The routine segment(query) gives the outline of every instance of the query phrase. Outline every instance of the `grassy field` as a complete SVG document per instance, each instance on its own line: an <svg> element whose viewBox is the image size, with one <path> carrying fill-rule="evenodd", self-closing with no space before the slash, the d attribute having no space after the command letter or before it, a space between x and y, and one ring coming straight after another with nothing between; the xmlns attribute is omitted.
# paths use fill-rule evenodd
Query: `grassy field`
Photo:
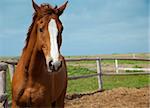
<svg viewBox="0 0 150 108"><path fill-rule="evenodd" d="M133 88L134 87L139 88L143 87L148 86L150 85L150 75L137 75L135 76L104 76L102 77L103 81L103 89L108 90L106 89L111 89L119 87L129 87ZM98 86L97 77L91 77L93 78L88 78L76 80L69 80L68 83L68 87L67 92L68 94L77 93L85 93L94 91L98 90ZM77 76L91 74L96 73L96 65L95 61L89 61L91 62L84 61L82 62L71 62L67 63L68 71L68 76ZM149 62L142 62L128 61L122 60L124 61L119 61L119 65L121 66L125 66L139 68L146 68L149 66ZM114 65L114 61L112 60L108 60L110 61L102 61L103 71L103 72L107 72L108 69L111 69L112 73L114 70L113 71ZM7 91L9 95L9 99L11 99L11 85L10 78L8 72L7 73ZM144 55L143 58L147 58L148 55L146 55L142 54L137 56L141 57L141 55ZM2 57L4 58L0 58L0 60L4 60L9 59L6 57ZM119 55L119 56L123 57L127 57L130 55ZM135 72L133 71L125 71L128 72ZM106 57L112 57L110 56L106 55L108 56ZM112 55L115 56L116 56L116 54ZM75 58L77 57L72 57ZM92 57L91 55L90 57ZM69 58L68 56L67 58Z"/></svg>
<svg viewBox="0 0 150 108"><path fill-rule="evenodd" d="M111 89L119 87L132 87L130 88L134 87L138 88L148 86L150 85L149 79L150 77L150 75L138 75L134 76L104 76L102 77L103 81L103 89L108 90L106 89ZM88 78L76 80L71 80L68 82L68 86L67 93L82 93L91 92L97 90L98 90L98 84L97 77L91 77L93 78ZM96 73L95 71L91 71L86 68L79 67L75 67L69 66L68 69L68 74L72 76L76 76L89 74Z"/></svg>

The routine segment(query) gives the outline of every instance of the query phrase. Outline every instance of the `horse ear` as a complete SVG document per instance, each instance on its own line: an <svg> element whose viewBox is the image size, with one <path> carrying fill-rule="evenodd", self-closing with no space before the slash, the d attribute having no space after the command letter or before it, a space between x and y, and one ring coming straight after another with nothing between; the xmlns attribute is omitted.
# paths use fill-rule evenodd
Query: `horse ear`
<svg viewBox="0 0 150 108"><path fill-rule="evenodd" d="M34 1L35 0L32 0L32 4L35 11L38 12L40 8Z"/></svg>
<svg viewBox="0 0 150 108"><path fill-rule="evenodd" d="M57 13L59 16L62 15L62 14L66 7L68 3L68 1L66 2L56 10L58 10L58 13Z"/></svg>

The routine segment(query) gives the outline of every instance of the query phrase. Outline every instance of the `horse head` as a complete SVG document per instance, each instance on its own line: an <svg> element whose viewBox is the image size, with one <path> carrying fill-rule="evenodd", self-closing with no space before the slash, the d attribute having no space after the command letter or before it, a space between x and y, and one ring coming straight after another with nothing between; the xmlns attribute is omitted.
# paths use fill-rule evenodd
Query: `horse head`
<svg viewBox="0 0 150 108"><path fill-rule="evenodd" d="M37 33L36 45L38 49L38 51L42 51L43 55L44 53L45 60L47 67L48 71L51 72L56 71L60 68L62 63L61 58L60 49L62 41L62 35L63 27L62 23L59 18L62 14L66 7L68 2L64 3L62 6L58 7L56 6L54 7L49 4L42 4L39 6L32 0L33 8L34 8L37 19L36 24L36 35Z"/></svg>

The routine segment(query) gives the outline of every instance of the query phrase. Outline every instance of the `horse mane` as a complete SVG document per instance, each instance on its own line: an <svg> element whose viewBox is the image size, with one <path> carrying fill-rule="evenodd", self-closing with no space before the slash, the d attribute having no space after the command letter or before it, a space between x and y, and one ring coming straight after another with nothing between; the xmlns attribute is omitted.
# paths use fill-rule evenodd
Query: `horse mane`
<svg viewBox="0 0 150 108"><path fill-rule="evenodd" d="M35 14L34 12L32 22L30 26L29 27L27 34L27 36L25 40L26 44L23 50L25 50L27 48L31 34L32 30L36 20L37 16L36 12Z"/></svg>

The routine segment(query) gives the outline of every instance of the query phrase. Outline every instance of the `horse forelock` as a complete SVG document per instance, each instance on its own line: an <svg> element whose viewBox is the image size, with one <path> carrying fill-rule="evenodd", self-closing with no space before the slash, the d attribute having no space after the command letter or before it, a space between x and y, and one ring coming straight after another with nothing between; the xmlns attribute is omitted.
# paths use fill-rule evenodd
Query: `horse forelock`
<svg viewBox="0 0 150 108"><path fill-rule="evenodd" d="M44 8L53 9L53 6L47 3L42 3L44 4L41 4L40 8Z"/></svg>

